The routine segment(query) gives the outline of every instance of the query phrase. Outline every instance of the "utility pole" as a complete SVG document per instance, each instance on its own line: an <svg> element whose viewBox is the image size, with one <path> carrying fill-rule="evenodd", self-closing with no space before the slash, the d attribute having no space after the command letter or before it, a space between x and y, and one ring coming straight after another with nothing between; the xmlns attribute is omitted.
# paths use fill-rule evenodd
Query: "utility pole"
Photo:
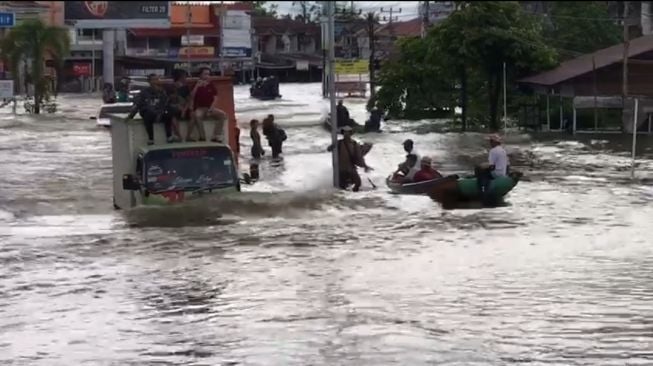
<svg viewBox="0 0 653 366"><path fill-rule="evenodd" d="M373 12L369 12L366 19L367 23L368 46L370 51L368 66L370 89L370 100L374 102L375 96L375 59L376 61L375 52L375 45L376 41L375 36L375 30L377 18Z"/></svg>
<svg viewBox="0 0 653 366"><path fill-rule="evenodd" d="M628 95L628 66L629 40L629 30L628 26L629 6L629 1L624 1L623 24L623 37L624 41L623 56L623 80L622 78L623 86L623 95L624 109L625 107L625 102Z"/></svg>
<svg viewBox="0 0 653 366"><path fill-rule="evenodd" d="M186 33L186 51L187 61L188 77L190 77L192 72L191 64L190 41L190 34L191 36L190 30L192 14L190 2L187 2L187 6ZM222 42L222 39L219 40Z"/></svg>
<svg viewBox="0 0 653 366"><path fill-rule="evenodd" d="M384 10L383 6L380 10L381 13L386 13L390 15L386 18L384 15L383 20L388 20L390 27L391 32L394 33L394 31L392 27L392 24L395 19L399 19L395 15L393 18L393 13L400 13L402 12L402 8L397 9L399 10L394 10L393 7L390 7L389 10Z"/></svg>
<svg viewBox="0 0 653 366"><path fill-rule="evenodd" d="M429 26L429 2L428 0L423 2L423 6L422 29L421 35L423 39L425 37Z"/></svg>
<svg viewBox="0 0 653 366"><path fill-rule="evenodd" d="M327 9L328 25L327 43L328 53L328 87L330 102L330 119L331 125L332 151L333 184L335 188L339 187L339 176L338 163L339 165L338 143L337 139L338 135L338 126L335 90L335 41L335 3L330 1L324 1Z"/></svg>

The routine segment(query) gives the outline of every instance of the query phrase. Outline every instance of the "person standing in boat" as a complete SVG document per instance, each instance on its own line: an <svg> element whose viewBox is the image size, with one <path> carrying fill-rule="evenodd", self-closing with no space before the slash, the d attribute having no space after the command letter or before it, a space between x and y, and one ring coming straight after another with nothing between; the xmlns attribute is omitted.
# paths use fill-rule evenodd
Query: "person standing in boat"
<svg viewBox="0 0 653 366"><path fill-rule="evenodd" d="M500 136L496 134L491 134L488 138L491 148L488 154L488 161L489 165L495 167L492 171L492 177L506 176L508 175L509 165L509 159L507 154L505 150L502 145L502 142Z"/></svg>
<svg viewBox="0 0 653 366"><path fill-rule="evenodd" d="M367 172L373 169L366 165L366 163L359 144L352 138L353 130L350 126L344 126L341 130L343 137L337 143L339 178L339 185L341 189L345 190L351 181L354 185L352 191L358 192L362 183L356 167L362 167ZM334 146L330 145L326 150L330 152L333 150Z"/></svg>
<svg viewBox="0 0 653 366"><path fill-rule="evenodd" d="M154 132L153 127L154 123L163 122L164 124L166 137L169 143L173 141L171 129L171 119L167 118L162 118L164 112L168 104L168 99L165 90L161 87L159 77L155 74L149 74L148 79L150 86L143 90L139 94L133 107L126 119L130 121L138 112L143 119L148 137L148 145L154 144Z"/></svg>
<svg viewBox="0 0 653 366"><path fill-rule="evenodd" d="M215 118L216 122L211 139L214 142L220 142L221 135L224 125L227 121L227 116L225 112L214 107L217 101L217 88L209 81L211 70L207 67L200 68L200 79L192 90L190 99L192 114L191 122L188 129L187 136L187 141L191 141L191 135L193 128L197 127L200 135L200 140L206 140L203 121L207 117Z"/></svg>

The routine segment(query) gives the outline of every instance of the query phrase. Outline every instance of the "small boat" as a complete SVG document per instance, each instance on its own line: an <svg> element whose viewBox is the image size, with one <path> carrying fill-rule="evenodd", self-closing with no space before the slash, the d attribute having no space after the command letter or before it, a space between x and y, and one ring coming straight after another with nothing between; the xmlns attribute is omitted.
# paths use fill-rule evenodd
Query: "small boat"
<svg viewBox="0 0 653 366"><path fill-rule="evenodd" d="M392 176L389 176L386 180L386 184L391 191L396 194L417 194L419 195L427 193L441 185L447 185L452 186L452 182L457 182L459 177L455 175L448 176L420 182L412 183L402 183L392 180Z"/></svg>
<svg viewBox="0 0 653 366"><path fill-rule="evenodd" d="M100 127L111 128L111 118L117 115L122 115L126 116L130 112L133 107L133 102L117 102L119 103L104 104L101 106L96 116L90 118L97 120L96 121L96 125Z"/></svg>
<svg viewBox="0 0 653 366"><path fill-rule="evenodd" d="M477 178L473 176L458 179L454 184L439 184L431 187L427 194L434 200L440 203L445 207L454 205L461 202L468 202L472 201L481 202L486 206L493 206L499 204L503 199L518 183L523 174L519 172L512 172L507 176L503 176L492 179L485 197L482 197L478 186Z"/></svg>
<svg viewBox="0 0 653 366"><path fill-rule="evenodd" d="M276 78L266 78L260 83L255 84L250 87L250 96L259 100L265 100L263 101L272 100L282 97L279 93L279 87L278 82Z"/></svg>

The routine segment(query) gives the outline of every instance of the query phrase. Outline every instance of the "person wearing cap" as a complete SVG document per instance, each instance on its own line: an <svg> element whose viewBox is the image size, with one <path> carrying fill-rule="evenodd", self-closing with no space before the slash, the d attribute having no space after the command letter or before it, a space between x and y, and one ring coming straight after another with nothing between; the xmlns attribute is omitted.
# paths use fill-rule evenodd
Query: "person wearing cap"
<svg viewBox="0 0 653 366"><path fill-rule="evenodd" d="M355 186L351 189L355 192L359 191L361 184L361 179L359 173L358 175L357 167L363 167L367 173L371 169L366 163L362 153L360 145L352 138L353 130L350 126L344 126L341 130L344 137L337 142L339 178L339 185L342 190L346 189L350 182ZM330 152L335 148L331 144L326 150Z"/></svg>
<svg viewBox="0 0 653 366"><path fill-rule="evenodd" d="M509 163L509 159L505 150L502 146L500 136L496 134L491 134L488 138L491 148L488 155L488 161L489 165L495 167L492 171L493 177L506 176L508 172Z"/></svg>
<svg viewBox="0 0 653 366"><path fill-rule="evenodd" d="M439 178L442 178L442 175L436 170L432 168L432 162L431 158L427 157L422 157L420 164L420 170L414 175L413 182L418 182L427 181Z"/></svg>

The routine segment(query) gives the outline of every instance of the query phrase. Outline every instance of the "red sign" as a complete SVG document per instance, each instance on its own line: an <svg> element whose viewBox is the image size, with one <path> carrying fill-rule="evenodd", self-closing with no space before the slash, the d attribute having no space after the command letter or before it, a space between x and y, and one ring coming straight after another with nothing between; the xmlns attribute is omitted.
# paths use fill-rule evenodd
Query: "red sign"
<svg viewBox="0 0 653 366"><path fill-rule="evenodd" d="M173 150L172 153L172 157L175 158L196 158L206 156L209 152L206 150L192 149L194 150Z"/></svg>
<svg viewBox="0 0 653 366"><path fill-rule="evenodd" d="M91 74L91 64L89 63L77 63L73 64L73 72L75 76L90 76Z"/></svg>
<svg viewBox="0 0 653 366"><path fill-rule="evenodd" d="M88 11L94 16L101 18L106 14L108 7L108 1L85 1L84 4Z"/></svg>

